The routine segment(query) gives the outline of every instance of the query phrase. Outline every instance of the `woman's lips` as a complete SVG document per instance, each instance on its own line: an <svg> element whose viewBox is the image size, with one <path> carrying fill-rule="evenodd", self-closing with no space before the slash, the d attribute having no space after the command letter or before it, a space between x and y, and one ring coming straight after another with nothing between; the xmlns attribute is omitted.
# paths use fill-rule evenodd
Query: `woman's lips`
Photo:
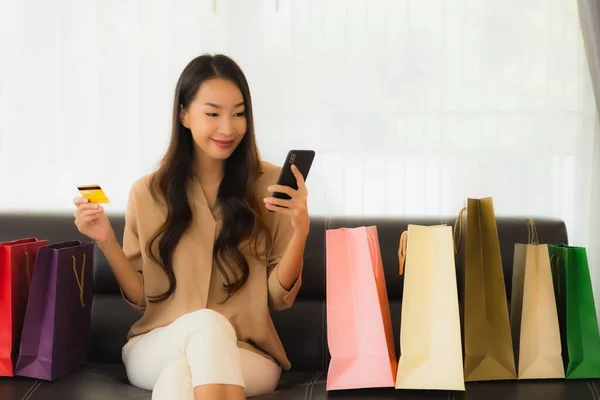
<svg viewBox="0 0 600 400"><path fill-rule="evenodd" d="M212 139L213 141L218 147L223 148L228 148L232 146L234 142L234 140L220 140Z"/></svg>

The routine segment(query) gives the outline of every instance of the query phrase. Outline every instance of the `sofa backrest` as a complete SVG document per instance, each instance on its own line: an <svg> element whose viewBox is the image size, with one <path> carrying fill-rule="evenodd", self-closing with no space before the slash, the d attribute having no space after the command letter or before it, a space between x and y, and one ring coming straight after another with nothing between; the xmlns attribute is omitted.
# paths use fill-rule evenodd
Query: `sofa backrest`
<svg viewBox="0 0 600 400"><path fill-rule="evenodd" d="M312 217L311 230L306 247L302 288L292 309L272 313L274 323L291 361L293 370L324 370L328 364L329 354L327 346L325 290L325 233L327 229L346 228L377 225L393 324L396 352L399 345L400 306L402 297L403 277L398 275L398 260L397 256L399 237L409 224L436 225L444 223L453 225L456 217L390 218L334 218ZM94 275L95 297L93 309L90 355L90 362L121 363L121 349L125 342L128 329L142 315L127 305L122 299L115 279L106 260L100 252L96 249L94 263ZM0 241L33 236L53 242L72 240L88 241L74 226L72 214L0 214ZM509 300L512 280L512 266L514 243L527 243L528 233L524 217L497 217L497 222L507 295ZM568 243L567 231L563 220L548 218L533 218L536 224L540 243ZM111 222L120 239L124 226L124 215L111 215ZM457 260L461 258L460 251Z"/></svg>

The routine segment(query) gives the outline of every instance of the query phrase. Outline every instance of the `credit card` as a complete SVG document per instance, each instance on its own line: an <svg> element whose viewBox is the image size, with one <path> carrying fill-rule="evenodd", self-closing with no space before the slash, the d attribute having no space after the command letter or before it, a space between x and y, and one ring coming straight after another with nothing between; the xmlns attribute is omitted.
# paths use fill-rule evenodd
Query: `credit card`
<svg viewBox="0 0 600 400"><path fill-rule="evenodd" d="M111 203L102 188L98 185L78 185L77 187L83 197L88 199L92 203Z"/></svg>

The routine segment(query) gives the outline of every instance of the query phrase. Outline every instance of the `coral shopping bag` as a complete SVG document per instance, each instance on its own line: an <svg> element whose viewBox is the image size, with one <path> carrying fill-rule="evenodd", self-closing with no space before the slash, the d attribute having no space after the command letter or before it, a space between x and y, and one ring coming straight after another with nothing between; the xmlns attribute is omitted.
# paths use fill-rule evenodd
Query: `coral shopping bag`
<svg viewBox="0 0 600 400"><path fill-rule="evenodd" d="M334 229L326 231L326 297L328 342L331 359L328 371L326 389L331 390L379 387L394 387L397 365L390 312L376 226Z"/></svg>

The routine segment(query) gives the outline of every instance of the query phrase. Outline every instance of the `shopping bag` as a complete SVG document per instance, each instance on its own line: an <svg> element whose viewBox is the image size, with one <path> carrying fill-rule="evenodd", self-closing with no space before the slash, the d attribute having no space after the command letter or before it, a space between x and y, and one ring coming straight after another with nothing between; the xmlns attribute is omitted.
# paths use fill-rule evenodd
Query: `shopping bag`
<svg viewBox="0 0 600 400"><path fill-rule="evenodd" d="M404 273L404 282L402 304L400 338L400 354L395 388L400 389L428 389L465 391L464 379L460 322L452 227L448 226L428 226L410 225L401 237L399 256L400 274ZM404 260L406 264L403 272Z"/></svg>
<svg viewBox="0 0 600 400"><path fill-rule="evenodd" d="M15 375L45 380L54 380L87 363L93 293L93 274L94 244L77 241L68 241L50 245L40 249L35 267L20 346L20 353L16 367Z"/></svg>
<svg viewBox="0 0 600 400"><path fill-rule="evenodd" d="M464 367L465 381L479 381L516 379L516 373L507 300L498 235L492 197L480 199L467 199L466 236L463 269L463 317Z"/></svg>
<svg viewBox="0 0 600 400"><path fill-rule="evenodd" d="M560 324L563 363L566 367L566 379L585 379L600 378L600 336L586 249L582 247L562 245L548 245L552 268L554 287Z"/></svg>
<svg viewBox="0 0 600 400"><path fill-rule="evenodd" d="M39 248L48 245L48 241L31 237L0 243L0 376L13 376L15 364L17 360L21 335L33 270Z"/></svg>
<svg viewBox="0 0 600 400"><path fill-rule="evenodd" d="M561 378L565 377L562 355L559 324L548 248L548 244L539 244L537 233L533 220L527 218L529 237L527 244L515 243L514 248L513 277L512 282L511 311L511 322L515 359L518 366L518 379L540 379Z"/></svg>
<svg viewBox="0 0 600 400"><path fill-rule="evenodd" d="M397 365L390 312L376 226L333 229L326 231L326 298L328 343L331 359L328 371L326 389L331 390L379 387L394 387Z"/></svg>

